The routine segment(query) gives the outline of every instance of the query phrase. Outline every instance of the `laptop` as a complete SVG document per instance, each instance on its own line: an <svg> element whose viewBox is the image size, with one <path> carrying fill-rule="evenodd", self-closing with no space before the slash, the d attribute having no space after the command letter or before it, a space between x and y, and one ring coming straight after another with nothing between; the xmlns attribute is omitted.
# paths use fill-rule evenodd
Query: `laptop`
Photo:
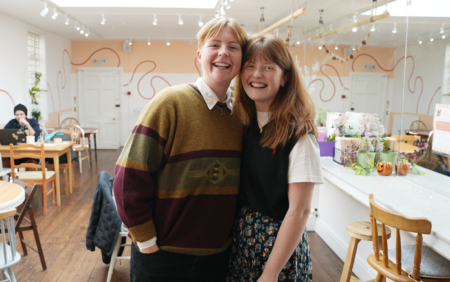
<svg viewBox="0 0 450 282"><path fill-rule="evenodd" d="M0 144L3 145L7 145L11 144L16 145L20 143L26 143L26 135L23 130L17 129L0 129Z"/></svg>

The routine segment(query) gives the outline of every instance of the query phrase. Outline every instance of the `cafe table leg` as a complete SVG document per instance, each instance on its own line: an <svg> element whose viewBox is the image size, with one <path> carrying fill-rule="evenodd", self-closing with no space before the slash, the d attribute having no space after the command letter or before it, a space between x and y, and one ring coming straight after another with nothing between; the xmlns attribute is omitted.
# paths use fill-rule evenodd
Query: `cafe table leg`
<svg viewBox="0 0 450 282"><path fill-rule="evenodd" d="M96 133L92 134L94 135L94 141L95 153L96 163L97 161L97 146L96 137Z"/></svg>
<svg viewBox="0 0 450 282"><path fill-rule="evenodd" d="M59 161L59 157L57 153L54 153L53 156L55 173L56 185L56 190L57 206L59 206L61 205L60 196L60 176Z"/></svg>
<svg viewBox="0 0 450 282"><path fill-rule="evenodd" d="M72 162L71 155L70 147L69 147L66 153L68 162L69 170L69 187L70 195L73 191L73 166Z"/></svg>

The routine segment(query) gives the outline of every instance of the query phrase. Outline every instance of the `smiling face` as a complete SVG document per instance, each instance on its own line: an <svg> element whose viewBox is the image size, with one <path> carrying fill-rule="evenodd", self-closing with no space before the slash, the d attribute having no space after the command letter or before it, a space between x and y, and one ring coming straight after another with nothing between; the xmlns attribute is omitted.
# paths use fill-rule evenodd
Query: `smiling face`
<svg viewBox="0 0 450 282"><path fill-rule="evenodd" d="M242 49L237 39L231 29L225 26L216 37L206 40L201 50L197 51L197 57L202 67L202 77L208 86L218 95L225 94L232 80L240 70L242 58Z"/></svg>
<svg viewBox="0 0 450 282"><path fill-rule="evenodd" d="M261 56L257 56L253 61L249 61L244 64L241 74L243 86L246 93L255 103L257 111L261 111L265 112L269 111L270 107L281 87L286 83L287 75L284 75L282 70L275 62L265 59Z"/></svg>

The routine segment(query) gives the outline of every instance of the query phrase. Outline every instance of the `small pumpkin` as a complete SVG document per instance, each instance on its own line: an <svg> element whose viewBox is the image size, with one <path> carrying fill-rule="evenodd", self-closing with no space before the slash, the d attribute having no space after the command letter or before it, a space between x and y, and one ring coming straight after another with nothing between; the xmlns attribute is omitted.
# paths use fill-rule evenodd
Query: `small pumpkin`
<svg viewBox="0 0 450 282"><path fill-rule="evenodd" d="M390 162L386 162L380 161L377 165L377 170L378 174L384 176L388 176L392 174L393 168L391 163Z"/></svg>
<svg viewBox="0 0 450 282"><path fill-rule="evenodd" d="M397 162L395 166L396 166L396 170L398 174L399 175L403 175L403 176L408 174L410 170L410 164L406 162Z"/></svg>

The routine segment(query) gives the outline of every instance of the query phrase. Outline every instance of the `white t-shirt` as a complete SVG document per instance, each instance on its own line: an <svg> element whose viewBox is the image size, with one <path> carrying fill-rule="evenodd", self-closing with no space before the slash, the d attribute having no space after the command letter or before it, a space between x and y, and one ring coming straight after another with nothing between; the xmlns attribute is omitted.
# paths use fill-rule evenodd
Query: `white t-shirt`
<svg viewBox="0 0 450 282"><path fill-rule="evenodd" d="M322 173L322 169L320 161L320 150L316 138L310 134L306 134L300 138L289 154L289 160L288 183L311 182L317 184L321 184L324 182ZM270 116L270 112L257 112L258 124L260 128L268 123Z"/></svg>

